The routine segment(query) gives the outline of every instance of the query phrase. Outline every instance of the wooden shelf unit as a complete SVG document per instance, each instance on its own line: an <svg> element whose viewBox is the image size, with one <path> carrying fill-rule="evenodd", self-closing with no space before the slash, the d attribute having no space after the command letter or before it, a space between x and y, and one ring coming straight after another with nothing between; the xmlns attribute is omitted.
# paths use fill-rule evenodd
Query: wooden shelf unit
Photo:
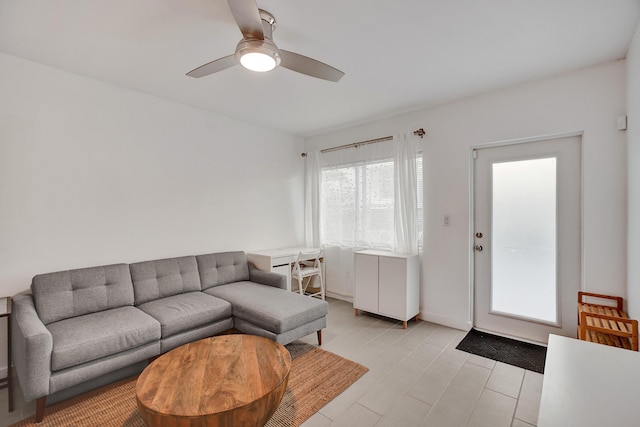
<svg viewBox="0 0 640 427"><path fill-rule="evenodd" d="M578 338L582 340L638 351L638 320L630 319L623 310L623 298L615 296L586 292L578 292ZM603 304L607 301L613 302L616 306ZM598 299L598 303L593 302Z"/></svg>

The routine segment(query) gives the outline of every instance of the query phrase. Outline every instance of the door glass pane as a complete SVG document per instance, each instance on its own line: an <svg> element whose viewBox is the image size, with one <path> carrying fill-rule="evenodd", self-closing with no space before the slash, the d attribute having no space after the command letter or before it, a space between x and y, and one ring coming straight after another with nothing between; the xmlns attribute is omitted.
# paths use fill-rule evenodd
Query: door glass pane
<svg viewBox="0 0 640 427"><path fill-rule="evenodd" d="M498 163L492 164L492 282L491 311L553 323L557 323L556 259L556 157L549 158Z"/></svg>

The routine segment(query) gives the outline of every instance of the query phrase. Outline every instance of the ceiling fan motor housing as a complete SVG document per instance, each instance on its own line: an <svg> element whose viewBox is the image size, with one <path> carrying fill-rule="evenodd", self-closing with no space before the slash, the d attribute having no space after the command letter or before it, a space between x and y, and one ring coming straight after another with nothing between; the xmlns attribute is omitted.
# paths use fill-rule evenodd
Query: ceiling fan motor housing
<svg viewBox="0 0 640 427"><path fill-rule="evenodd" d="M275 61L273 68L277 68L280 64L281 60L280 52L272 39L272 34L276 27L276 21L272 14L259 8L259 12L264 32L264 40L249 37L245 37L240 41L236 47L235 53L236 61L247 68L243 62L242 57L248 54L260 54L267 55Z"/></svg>

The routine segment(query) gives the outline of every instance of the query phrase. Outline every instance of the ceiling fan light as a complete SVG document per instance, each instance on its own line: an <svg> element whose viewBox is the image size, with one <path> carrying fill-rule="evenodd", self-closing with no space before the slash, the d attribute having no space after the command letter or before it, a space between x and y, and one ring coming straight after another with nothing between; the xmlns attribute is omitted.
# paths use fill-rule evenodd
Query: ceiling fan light
<svg viewBox="0 0 640 427"><path fill-rule="evenodd" d="M269 71L275 68L279 65L281 60L279 50L271 40L266 38L263 40L242 39L236 48L236 60L246 69L257 72L264 72Z"/></svg>
<svg viewBox="0 0 640 427"><path fill-rule="evenodd" d="M257 72L265 72L274 69L277 65L275 58L265 53L261 52L252 52L250 51L243 54L240 59L240 62L243 67L249 70Z"/></svg>

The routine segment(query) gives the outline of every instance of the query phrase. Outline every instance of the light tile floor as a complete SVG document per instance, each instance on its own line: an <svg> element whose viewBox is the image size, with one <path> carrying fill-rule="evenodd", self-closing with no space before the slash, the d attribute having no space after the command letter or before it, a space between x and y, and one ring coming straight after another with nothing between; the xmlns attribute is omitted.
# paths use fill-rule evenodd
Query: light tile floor
<svg viewBox="0 0 640 427"><path fill-rule="evenodd" d="M410 322L408 330L403 330L400 322L365 314L355 317L352 304L330 298L329 305L328 327L323 331L323 348L369 367L369 372L303 424L304 427L342 426L351 427L408 427L412 426L475 427L530 427L536 425L542 385L543 375L459 351L455 349L465 332L422 321ZM0 391L0 427L5 426L34 413L33 403L25 403L16 384L15 393L15 411L7 413L7 390ZM303 340L316 345L314 334Z"/></svg>

